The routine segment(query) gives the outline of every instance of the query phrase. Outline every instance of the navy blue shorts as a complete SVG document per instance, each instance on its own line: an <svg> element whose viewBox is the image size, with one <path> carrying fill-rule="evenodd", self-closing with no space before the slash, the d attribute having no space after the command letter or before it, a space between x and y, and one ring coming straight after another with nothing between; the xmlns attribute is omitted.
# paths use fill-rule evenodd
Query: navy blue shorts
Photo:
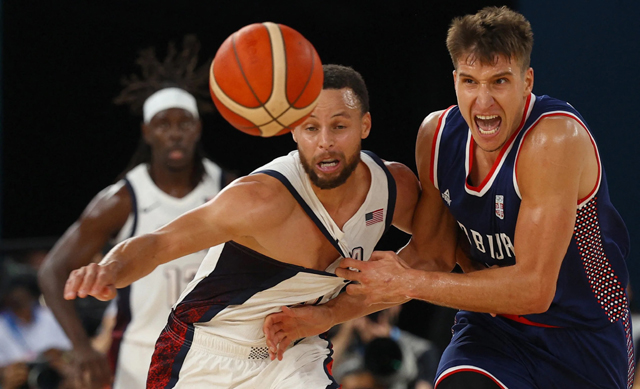
<svg viewBox="0 0 640 389"><path fill-rule="evenodd" d="M630 388L633 380L633 356L628 357L627 337L621 320L600 330L581 330L573 328L546 328L524 324L501 317L493 317L488 314L460 311L456 316L456 323L453 327L453 338L443 354L438 369L436 384L445 377L458 371L474 371L489 376L501 387L515 389L543 388L620 389Z"/></svg>

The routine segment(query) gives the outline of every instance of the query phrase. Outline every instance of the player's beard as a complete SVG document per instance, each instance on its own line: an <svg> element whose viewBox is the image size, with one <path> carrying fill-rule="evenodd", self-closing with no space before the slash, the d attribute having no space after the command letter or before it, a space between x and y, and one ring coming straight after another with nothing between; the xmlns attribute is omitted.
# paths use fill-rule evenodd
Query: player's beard
<svg viewBox="0 0 640 389"><path fill-rule="evenodd" d="M332 177L319 177L314 168L317 163L310 163L299 149L300 160L305 171L313 184L323 190L336 188L345 183L357 167L360 161L360 146L355 154L352 156L351 160L347 160L344 154L336 152L329 153L329 156L345 161L345 165L341 171L336 175ZM322 157L325 159L326 155Z"/></svg>

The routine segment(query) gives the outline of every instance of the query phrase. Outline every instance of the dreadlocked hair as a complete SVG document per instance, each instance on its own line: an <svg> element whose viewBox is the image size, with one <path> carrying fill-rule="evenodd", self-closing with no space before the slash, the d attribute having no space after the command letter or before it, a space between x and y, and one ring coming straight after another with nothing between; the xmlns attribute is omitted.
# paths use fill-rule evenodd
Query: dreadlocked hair
<svg viewBox="0 0 640 389"><path fill-rule="evenodd" d="M169 42L166 57L162 62L157 57L155 48L151 47L141 50L135 63L141 67L141 75L135 74L122 78L121 83L124 87L122 91L113 101L116 105L128 105L132 114L142 116L142 110L145 100L159 90L170 87L178 87L188 92L194 96L200 113L211 113L215 110L211 100L208 87L209 69L210 60L198 67L198 55L201 47L196 35L187 35L183 38L182 51L179 53L174 42ZM138 146L125 170L118 176L118 180L123 179L127 172L139 164L151 162L151 149L141 136ZM205 171L202 159L206 157L201 141L197 142L194 157L194 175L196 182L200 181Z"/></svg>
<svg viewBox="0 0 640 389"><path fill-rule="evenodd" d="M196 99L199 112L208 113L215 111L210 96L208 87L209 67L210 61L197 68L200 43L195 35L186 35L183 40L183 50L179 54L174 42L169 42L166 58L162 62L158 60L154 46L140 51L139 56L135 63L141 67L142 77L135 74L122 78L121 83L124 87L120 94L114 99L114 103L119 105L128 104L133 115L142 115L142 107L147 98L157 91L169 87L177 87L183 89L193 95Z"/></svg>

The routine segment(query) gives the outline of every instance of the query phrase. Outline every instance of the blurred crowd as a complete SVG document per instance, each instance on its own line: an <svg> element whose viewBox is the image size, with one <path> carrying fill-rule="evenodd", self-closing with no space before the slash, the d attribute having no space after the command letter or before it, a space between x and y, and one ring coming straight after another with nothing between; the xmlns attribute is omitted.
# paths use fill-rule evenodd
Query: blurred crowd
<svg viewBox="0 0 640 389"><path fill-rule="evenodd" d="M46 249L26 249L4 256L0 261L0 389L72 389L81 387L75 383L75 376L70 358L71 343L58 323L51 311L47 308L38 285L37 272L47 253ZM105 332L99 337L104 308L108 305L94 299L78 300L77 306L86 328L96 338L96 347L102 347L99 342L110 335Z"/></svg>

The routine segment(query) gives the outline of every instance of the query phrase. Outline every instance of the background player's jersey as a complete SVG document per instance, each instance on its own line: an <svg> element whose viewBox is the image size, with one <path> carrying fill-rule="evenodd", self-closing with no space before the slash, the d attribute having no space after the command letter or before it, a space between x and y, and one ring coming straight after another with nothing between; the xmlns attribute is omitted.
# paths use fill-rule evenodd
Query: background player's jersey
<svg viewBox="0 0 640 389"><path fill-rule="evenodd" d="M268 175L278 178L336 249L336 261L323 272L277 261L232 241L209 251L193 282L187 288L174 310L175 317L182 322L195 326L196 335L213 335L225 338L243 346L258 347L264 345L263 323L266 315L279 311L282 305L321 304L336 296L347 282L334 274L339 258L348 256L367 261L376 244L393 219L396 194L395 181L381 160L370 152L362 152L361 157L371 172L371 185L365 200L359 210L339 229L313 191L309 179L300 162L298 151L279 158L251 173ZM291 239L304 239L304 236L282 236L282 245Z"/></svg>
<svg viewBox="0 0 640 389"><path fill-rule="evenodd" d="M177 301L182 291L194 277L207 250L185 256L165 264L160 265L149 274L129 286L118 291L118 314L113 336L115 344L111 352L117 354L119 336L125 341L150 346L152 351L158 336L166 324L172 305ZM182 198L173 197L164 192L156 186L148 173L148 168L146 164L139 165L126 174L125 183L129 189L132 201L132 212L117 238L116 243L130 237L152 232L186 212L196 208L215 196L221 189L223 177L222 169L212 162L204 159L205 173L200 183L188 194Z"/></svg>
<svg viewBox="0 0 640 389"><path fill-rule="evenodd" d="M514 249L514 233L521 200L515 169L520 148L528 132L543 118L553 116L564 116L574 119L589 133L588 127L578 112L568 103L545 96L536 97L532 94L528 98L520 127L508 140L486 178L477 186L472 186L468 179L473 157L474 142L469 129L457 106L451 107L442 114L433 142L431 174L432 181L469 240L473 259L488 266L512 266L517 260ZM611 203L596 144L591 138L599 167L598 182L590 194L577 202L575 230L560 270L554 299L547 312L523 317L532 322L553 326L597 329L621 319L629 332L627 296L625 290L628 280L628 274L624 260L629 250L629 237L622 219Z"/></svg>

